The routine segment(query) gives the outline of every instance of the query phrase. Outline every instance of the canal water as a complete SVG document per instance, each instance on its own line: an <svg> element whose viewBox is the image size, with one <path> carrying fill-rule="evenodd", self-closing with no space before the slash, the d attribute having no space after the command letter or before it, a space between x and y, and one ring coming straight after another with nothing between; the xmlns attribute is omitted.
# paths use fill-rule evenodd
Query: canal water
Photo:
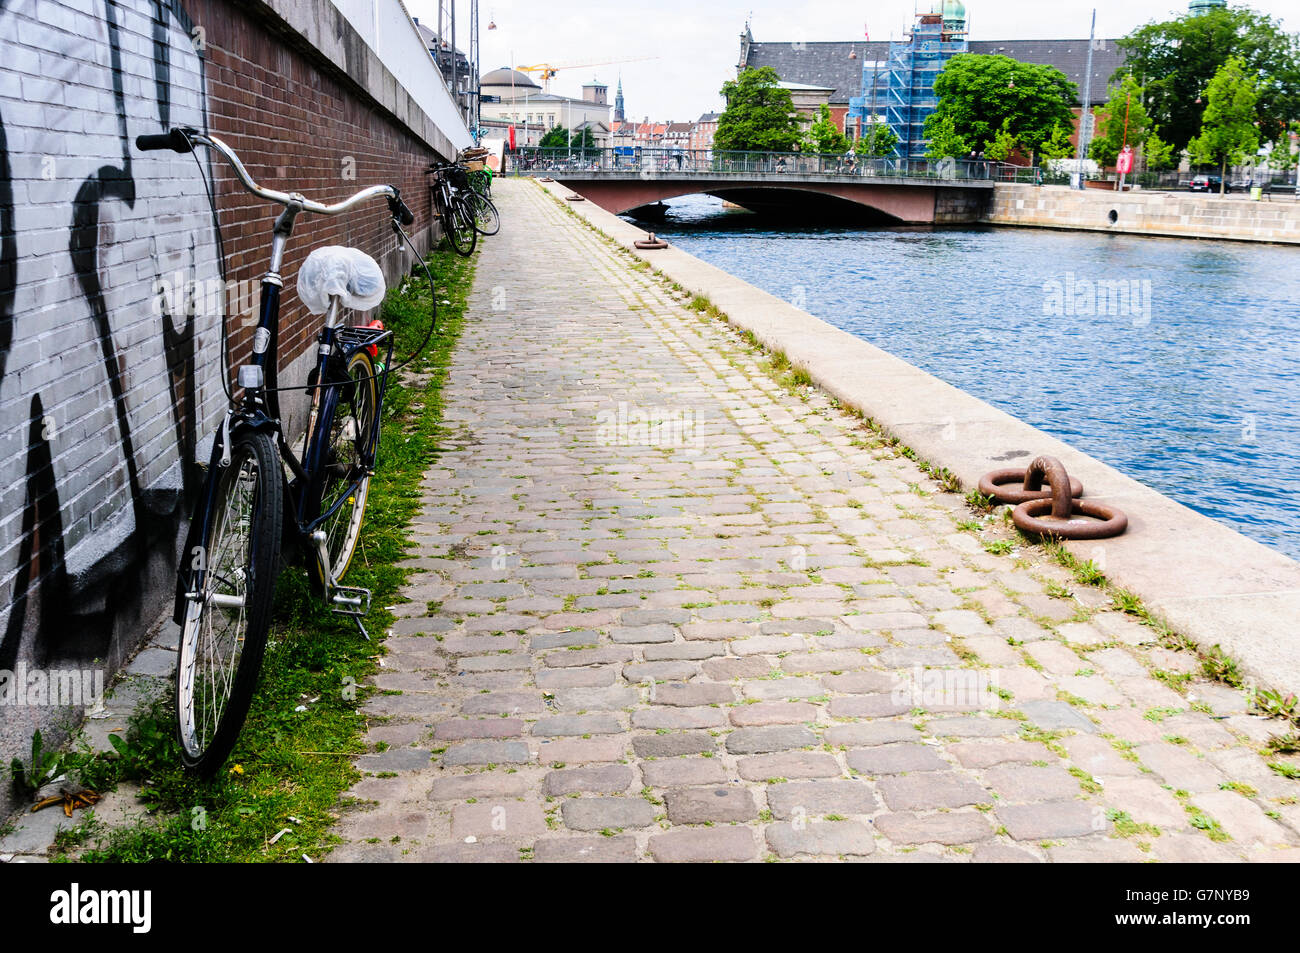
<svg viewBox="0 0 1300 953"><path fill-rule="evenodd" d="M1294 558L1300 559L1300 249L1268 245L981 227L926 228L782 227L707 197L694 196L671 202L666 221L654 229L685 250L776 295L1079 448L1174 499Z"/></svg>

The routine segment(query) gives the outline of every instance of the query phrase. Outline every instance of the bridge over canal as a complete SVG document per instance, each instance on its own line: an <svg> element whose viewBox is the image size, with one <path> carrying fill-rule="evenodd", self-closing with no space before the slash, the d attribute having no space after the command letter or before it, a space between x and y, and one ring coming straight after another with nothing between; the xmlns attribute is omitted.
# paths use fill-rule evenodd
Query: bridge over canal
<svg viewBox="0 0 1300 953"><path fill-rule="evenodd" d="M709 194L755 211L828 213L914 224L970 223L986 216L995 183L1013 177L1008 167L987 161L953 160L934 162L895 159L851 160L847 157L757 153L701 153L682 150L636 150L632 152L607 149L578 151L546 150L518 157L516 168L525 175L552 178L614 214L650 209L668 199L691 194Z"/></svg>

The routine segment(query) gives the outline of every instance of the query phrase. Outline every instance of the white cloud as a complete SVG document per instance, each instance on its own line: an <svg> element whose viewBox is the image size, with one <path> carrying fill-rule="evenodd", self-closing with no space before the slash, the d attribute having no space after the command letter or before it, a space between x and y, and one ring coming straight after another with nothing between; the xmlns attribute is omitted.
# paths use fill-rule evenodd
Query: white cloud
<svg viewBox="0 0 1300 953"><path fill-rule="evenodd" d="M899 36L912 19L913 0L877 0L870 4L840 0L800 3L759 0L669 0L592 3L573 0L480 0L482 63L485 71L509 64L587 64L654 56L653 60L580 67L561 71L552 82L553 91L579 96L581 84L596 77L610 86L611 103L620 70L623 77L629 118L686 121L722 104L718 91L725 80L734 77L741 30L751 11L756 40L851 40L863 37L865 25L875 41ZM1098 36L1117 37L1148 21L1164 19L1187 9L1180 0L967 0L973 39L1077 38L1087 36L1092 9L1096 7ZM1254 0L1252 8L1279 18L1289 30L1300 28L1294 0ZM431 27L437 18L438 0L405 0L412 14ZM458 0L458 42L463 49L467 44L470 2ZM490 18L498 24L497 31L486 30Z"/></svg>

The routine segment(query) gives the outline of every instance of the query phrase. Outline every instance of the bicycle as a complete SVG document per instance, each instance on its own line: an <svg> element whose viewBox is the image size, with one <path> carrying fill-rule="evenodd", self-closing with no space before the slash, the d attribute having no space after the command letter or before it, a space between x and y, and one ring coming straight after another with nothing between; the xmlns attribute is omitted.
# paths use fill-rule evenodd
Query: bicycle
<svg viewBox="0 0 1300 953"><path fill-rule="evenodd" d="M497 234L500 230L501 225L500 216L497 208L490 198L477 191L470 191L468 201L474 216L473 224L475 230L484 236L492 236Z"/></svg>
<svg viewBox="0 0 1300 953"><path fill-rule="evenodd" d="M475 226L476 214L470 203L471 190L463 167L453 164L431 165L428 172L435 177L431 186L435 212L442 224L444 233L454 251L464 257L469 257L475 249L479 233Z"/></svg>
<svg viewBox="0 0 1300 953"><path fill-rule="evenodd" d="M370 282L366 289L355 276L342 288L329 287L318 343L318 359L305 388L280 387L277 377L282 258L298 214L338 215L379 197L387 200L394 230L420 259L403 228L415 220L395 186L372 186L332 206L257 185L235 152L220 139L186 127L136 138L140 151L168 150L196 155L200 145L223 156L246 191L284 208L273 224L269 269L261 281L261 307L249 363L237 368L238 401L225 372L221 379L230 404L216 434L178 569L173 617L181 629L176 686L177 731L186 768L210 778L231 753L246 717L265 654L273 594L283 548L306 559L314 590L332 611L351 617L363 636L369 637L361 620L370 608L370 591L340 584L355 553L377 457L382 409L392 365L393 334L377 321L357 328L343 325L344 310L367 295L376 302L383 298L383 277L374 260L352 249L317 249L299 271L299 293L305 300L304 274L315 258L327 266L330 255L350 257ZM281 427L280 391L303 390L312 395L301 460L291 449ZM399 368L424 350L436 326L436 305L431 305L431 323L423 343ZM222 321L222 352L228 368L228 338ZM224 250L218 229L218 256L224 273Z"/></svg>

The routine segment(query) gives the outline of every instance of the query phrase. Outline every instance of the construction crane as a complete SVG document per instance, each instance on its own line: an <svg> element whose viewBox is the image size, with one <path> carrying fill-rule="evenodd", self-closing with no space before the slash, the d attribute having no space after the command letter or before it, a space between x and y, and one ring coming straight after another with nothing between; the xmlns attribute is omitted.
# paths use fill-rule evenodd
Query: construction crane
<svg viewBox="0 0 1300 953"><path fill-rule="evenodd" d="M599 62L574 63L555 65L547 63L515 67L518 71L526 73L538 73L543 80L545 91L550 92L550 80L561 70L595 67L658 59L658 56L642 56L615 60Z"/></svg>

